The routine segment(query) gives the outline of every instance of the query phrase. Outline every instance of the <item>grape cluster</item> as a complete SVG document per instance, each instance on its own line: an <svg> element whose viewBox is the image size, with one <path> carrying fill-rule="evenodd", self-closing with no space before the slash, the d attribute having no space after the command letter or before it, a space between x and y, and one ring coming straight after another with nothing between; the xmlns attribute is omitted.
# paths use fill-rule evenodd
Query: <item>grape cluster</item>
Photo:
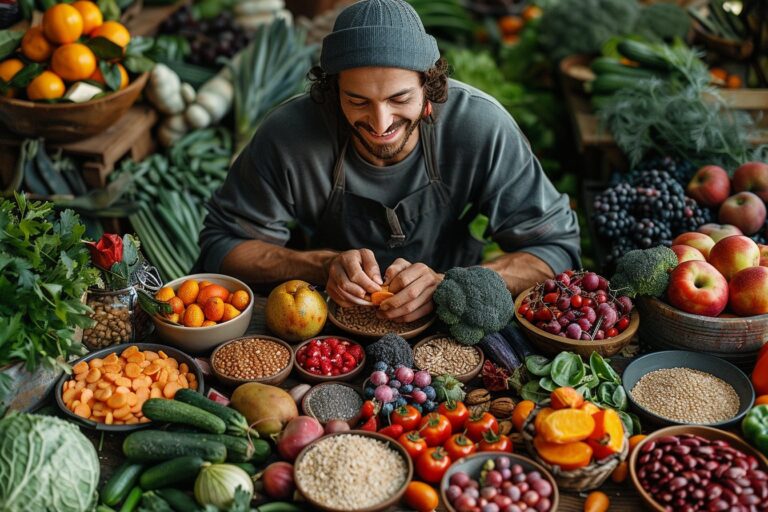
<svg viewBox="0 0 768 512"><path fill-rule="evenodd" d="M394 368L379 360L374 366L374 371L368 379L364 388L364 396L366 400L374 399L382 405L381 414L387 418L396 409L407 404L413 406L420 412L425 414L434 411L437 407L435 390L431 385L431 375L426 371L415 371L404 366Z"/></svg>
<svg viewBox="0 0 768 512"><path fill-rule="evenodd" d="M172 34L178 34L184 37L189 44L190 52L186 60L193 64L220 68L219 58L228 59L232 57L248 44L252 38L241 28L237 25L231 12L225 11L211 19L199 20L195 18L191 5L185 5L164 21L160 28L161 33Z"/></svg>
<svg viewBox="0 0 768 512"><path fill-rule="evenodd" d="M682 186L685 188L697 171L697 166L690 161L677 159L670 156L664 156L647 159L636 166L629 174L630 181L635 174L642 174L648 171L654 170L665 171Z"/></svg>

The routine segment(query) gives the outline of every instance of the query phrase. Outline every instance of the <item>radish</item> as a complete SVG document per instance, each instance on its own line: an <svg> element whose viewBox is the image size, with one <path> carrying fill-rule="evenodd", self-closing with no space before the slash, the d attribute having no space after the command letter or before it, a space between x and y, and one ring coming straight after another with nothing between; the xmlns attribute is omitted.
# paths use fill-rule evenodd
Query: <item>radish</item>
<svg viewBox="0 0 768 512"><path fill-rule="evenodd" d="M324 430L321 424L314 418L307 416L298 416L290 421L278 437L277 446L278 451L283 458L289 461L293 462L303 448L315 440L324 435Z"/></svg>

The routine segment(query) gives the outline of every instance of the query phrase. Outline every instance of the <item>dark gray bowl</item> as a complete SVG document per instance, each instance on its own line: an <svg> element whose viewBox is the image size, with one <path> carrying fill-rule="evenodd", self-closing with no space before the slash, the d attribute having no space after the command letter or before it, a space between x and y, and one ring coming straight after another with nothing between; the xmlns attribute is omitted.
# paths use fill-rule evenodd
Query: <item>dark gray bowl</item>
<svg viewBox="0 0 768 512"><path fill-rule="evenodd" d="M662 417L646 409L635 402L630 391L643 376L655 370L682 367L702 371L718 377L732 386L739 397L740 403L739 410L736 416L726 421L703 425L717 428L730 427L740 422L750 408L755 398L754 389L748 376L737 367L721 358L701 353L679 350L672 350L651 353L638 358L627 366L622 377L622 383L633 409L644 422L659 426L683 425L687 424Z"/></svg>

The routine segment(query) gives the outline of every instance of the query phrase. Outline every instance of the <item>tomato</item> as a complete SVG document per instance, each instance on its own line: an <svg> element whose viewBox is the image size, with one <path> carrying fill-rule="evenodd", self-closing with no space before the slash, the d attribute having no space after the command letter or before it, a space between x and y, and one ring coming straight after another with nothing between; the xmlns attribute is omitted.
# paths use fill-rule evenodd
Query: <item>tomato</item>
<svg viewBox="0 0 768 512"><path fill-rule="evenodd" d="M533 322L535 315L533 310L529 309L524 315L527 321L532 322Z"/></svg>
<svg viewBox="0 0 768 512"><path fill-rule="evenodd" d="M382 428L377 432L381 434L389 437L393 439L398 439L400 435L404 434L404 429L402 425L395 424Z"/></svg>
<svg viewBox="0 0 768 512"><path fill-rule="evenodd" d="M526 312L530 310L530 305L526 303L524 304L522 304L518 310L518 313L522 316L523 316L527 313Z"/></svg>
<svg viewBox="0 0 768 512"><path fill-rule="evenodd" d="M442 447L430 447L417 460L415 466L417 475L423 480L430 483L439 483L442 477L452 462L450 458Z"/></svg>
<svg viewBox="0 0 768 512"><path fill-rule="evenodd" d="M534 315L535 319L539 321L544 321L544 322L548 321L552 319L552 313L548 308L544 307L544 308L537 310Z"/></svg>
<svg viewBox="0 0 768 512"><path fill-rule="evenodd" d="M618 329L614 328L616 327L612 327L608 329L607 330L605 333L608 338L617 336L619 333Z"/></svg>
<svg viewBox="0 0 768 512"><path fill-rule="evenodd" d="M440 446L445 443L451 435L451 424L448 418L438 413L433 412L424 417L421 422L420 429L421 435L425 438L427 445L431 447Z"/></svg>
<svg viewBox="0 0 768 512"><path fill-rule="evenodd" d="M410 405L405 405L394 410L390 417L390 421L394 424L401 425L406 432L418 428L422 418L421 413L414 407Z"/></svg>
<svg viewBox="0 0 768 512"><path fill-rule="evenodd" d="M625 316L621 318L617 324L617 328L621 331L624 331L629 325L630 321L628 317Z"/></svg>
<svg viewBox="0 0 768 512"><path fill-rule="evenodd" d="M405 449L413 461L415 462L418 458L428 447L424 438L420 436L419 431L411 431L402 434L398 439L398 441Z"/></svg>
<svg viewBox="0 0 768 512"><path fill-rule="evenodd" d="M413 481L409 483L403 496L404 503L409 507L419 512L430 512L436 509L439 504L439 499L437 491L433 487L423 482Z"/></svg>
<svg viewBox="0 0 768 512"><path fill-rule="evenodd" d="M487 412L481 413L481 415L470 417L465 426L467 437L476 442L481 441L485 432L492 431L494 433L498 433L498 423L495 417Z"/></svg>
<svg viewBox="0 0 768 512"><path fill-rule="evenodd" d="M758 361L767 354L768 354L768 343L767 343L763 345L763 346L760 350L757 357Z"/></svg>
<svg viewBox="0 0 768 512"><path fill-rule="evenodd" d="M455 461L462 457L468 456L477 451L477 448L473 442L463 434L459 433L451 436L443 446L450 458Z"/></svg>
<svg viewBox="0 0 768 512"><path fill-rule="evenodd" d="M755 392L757 396L765 394L768 394L768 354L759 359L758 360L751 377Z"/></svg>
<svg viewBox="0 0 768 512"><path fill-rule="evenodd" d="M469 411L465 405L461 402L450 401L448 402L442 402L436 411L447 418L451 424L453 433L461 432L464 428L464 426L469 416Z"/></svg>
<svg viewBox="0 0 768 512"><path fill-rule="evenodd" d="M581 295L573 295L570 299L570 303L572 308L575 309L582 307L583 303L583 299Z"/></svg>
<svg viewBox="0 0 768 512"><path fill-rule="evenodd" d="M546 303L556 303L560 295L559 292L552 292L544 295L543 300Z"/></svg>
<svg viewBox="0 0 768 512"><path fill-rule="evenodd" d="M491 451L499 451L511 453L513 452L513 444L510 438L505 435L498 435L491 431L487 431L483 436L483 438L478 445L478 451L482 452Z"/></svg>
<svg viewBox="0 0 768 512"><path fill-rule="evenodd" d="M595 306L595 302L592 298L586 297L588 298L583 298L583 306L593 307Z"/></svg>

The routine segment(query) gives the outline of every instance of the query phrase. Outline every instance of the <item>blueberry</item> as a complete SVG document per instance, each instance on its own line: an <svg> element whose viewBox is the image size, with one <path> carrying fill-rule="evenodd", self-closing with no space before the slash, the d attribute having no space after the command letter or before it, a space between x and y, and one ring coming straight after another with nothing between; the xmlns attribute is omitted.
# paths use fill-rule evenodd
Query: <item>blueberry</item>
<svg viewBox="0 0 768 512"><path fill-rule="evenodd" d="M391 379L388 384L391 388L399 389L402 385L400 381L396 379Z"/></svg>
<svg viewBox="0 0 768 512"><path fill-rule="evenodd" d="M402 385L399 389L401 393L411 393L413 390L413 386L410 384L404 384L406 385Z"/></svg>
<svg viewBox="0 0 768 512"><path fill-rule="evenodd" d="M386 371L388 366L387 366L386 362L382 361L378 361L373 367L375 371Z"/></svg>
<svg viewBox="0 0 768 512"><path fill-rule="evenodd" d="M401 396L396 399L394 403L396 409L404 406L407 405L407 402L405 398Z"/></svg>
<svg viewBox="0 0 768 512"><path fill-rule="evenodd" d="M432 412L436 409L437 405L434 401L430 400L428 400L423 403L423 407L424 411L428 412Z"/></svg>
<svg viewBox="0 0 768 512"><path fill-rule="evenodd" d="M393 403L385 403L381 408L381 414L386 417L390 417L388 416L393 412L394 408L394 407Z"/></svg>
<svg viewBox="0 0 768 512"><path fill-rule="evenodd" d="M435 389L431 386L425 386L422 390L426 395L428 400L433 401L436 399L436 393Z"/></svg>
<svg viewBox="0 0 768 512"><path fill-rule="evenodd" d="M365 399L373 399L375 394L375 388L371 387L366 387L364 390L364 395Z"/></svg>

